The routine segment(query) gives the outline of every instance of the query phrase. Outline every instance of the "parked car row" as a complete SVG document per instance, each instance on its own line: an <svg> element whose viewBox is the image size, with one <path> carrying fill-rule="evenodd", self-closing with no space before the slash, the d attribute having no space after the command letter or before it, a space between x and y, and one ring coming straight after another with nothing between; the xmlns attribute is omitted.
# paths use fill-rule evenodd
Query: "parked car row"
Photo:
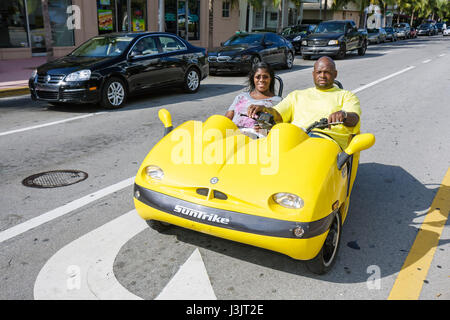
<svg viewBox="0 0 450 320"><path fill-rule="evenodd" d="M377 43L415 37L422 34L432 35L437 34L440 25L427 23L420 25L417 31L406 23L401 23L387 28L358 30L353 20L333 20L287 28L280 35L272 32L238 32L218 47L207 52L205 48L196 47L174 34L161 32L117 33L96 36L84 43L66 56L42 65L34 70L28 82L32 99L46 101L54 105L69 103L98 103L106 108L118 108L123 106L130 95L167 86L178 86L188 93L194 93L199 90L201 81L210 74L230 72L247 73L253 65L262 62L288 69L293 68L295 53L300 52L304 60L308 60L314 55L329 55L341 60L349 51L357 51L359 56L364 56L369 43ZM441 26L444 37L450 34L450 28L444 22Z"/></svg>

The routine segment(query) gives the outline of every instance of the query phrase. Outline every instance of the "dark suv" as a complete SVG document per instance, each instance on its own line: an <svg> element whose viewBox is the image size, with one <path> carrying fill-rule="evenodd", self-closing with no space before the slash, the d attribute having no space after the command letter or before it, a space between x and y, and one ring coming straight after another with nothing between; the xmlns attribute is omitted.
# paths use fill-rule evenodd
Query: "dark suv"
<svg viewBox="0 0 450 320"><path fill-rule="evenodd" d="M311 34L302 41L302 55L303 59L307 60L313 55L324 55L335 56L339 59L344 58L348 51L358 50L358 54L361 56L365 55L368 43L367 33L358 30L354 21L352 20L335 20L329 21L321 22L314 31L315 32Z"/></svg>

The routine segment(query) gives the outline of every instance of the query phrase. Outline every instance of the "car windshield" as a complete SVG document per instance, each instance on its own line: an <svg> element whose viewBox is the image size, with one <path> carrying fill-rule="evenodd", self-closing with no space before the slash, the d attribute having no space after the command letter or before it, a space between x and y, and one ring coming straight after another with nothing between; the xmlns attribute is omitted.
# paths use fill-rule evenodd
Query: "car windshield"
<svg viewBox="0 0 450 320"><path fill-rule="evenodd" d="M385 31L389 32L393 32L393 28L388 27L384 29L386 30Z"/></svg>
<svg viewBox="0 0 450 320"><path fill-rule="evenodd" d="M320 23L317 28L316 27L315 33L340 33L344 32L344 27L346 26L342 23L326 22L328 23Z"/></svg>
<svg viewBox="0 0 450 320"><path fill-rule="evenodd" d="M367 29L368 33L377 33L380 31L377 29Z"/></svg>
<svg viewBox="0 0 450 320"><path fill-rule="evenodd" d="M130 43L134 38L125 36L117 37L106 36L104 37L96 37L91 39L76 49L70 54L71 56L88 57L106 57L117 56L123 53Z"/></svg>
<svg viewBox="0 0 450 320"><path fill-rule="evenodd" d="M231 45L242 44L252 44L261 43L261 42L263 38L263 34L239 34L233 36L224 43L225 46Z"/></svg>
<svg viewBox="0 0 450 320"><path fill-rule="evenodd" d="M431 26L427 24L423 24L419 26L419 29L427 29Z"/></svg>

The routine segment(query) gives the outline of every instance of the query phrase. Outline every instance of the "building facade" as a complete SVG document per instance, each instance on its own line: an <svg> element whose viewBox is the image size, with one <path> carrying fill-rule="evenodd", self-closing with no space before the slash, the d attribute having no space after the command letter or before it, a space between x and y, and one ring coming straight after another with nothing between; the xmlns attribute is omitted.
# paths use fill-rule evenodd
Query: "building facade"
<svg viewBox="0 0 450 320"><path fill-rule="evenodd" d="M208 47L209 19L209 0L49 0L49 13L52 29L53 49L55 57L63 56L93 36L115 32L165 31L177 34L195 45L202 47ZM33 56L45 55L46 49L43 14L41 0L1 0L0 5L0 60L11 59L29 58ZM213 46L217 46L228 38L239 29L239 9L232 7L230 0L214 0Z"/></svg>

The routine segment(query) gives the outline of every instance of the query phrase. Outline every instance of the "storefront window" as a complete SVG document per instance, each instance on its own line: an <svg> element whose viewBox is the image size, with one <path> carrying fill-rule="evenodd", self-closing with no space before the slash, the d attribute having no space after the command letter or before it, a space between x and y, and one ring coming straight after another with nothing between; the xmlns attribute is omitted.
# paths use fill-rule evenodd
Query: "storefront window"
<svg viewBox="0 0 450 320"><path fill-rule="evenodd" d="M99 34L102 34L112 32L139 32L147 30L147 0L97 0L98 26ZM131 16L131 22L129 21Z"/></svg>
<svg viewBox="0 0 450 320"><path fill-rule="evenodd" d="M199 34L200 26L199 22L200 12L200 0L188 0L188 40L199 40L200 38Z"/></svg>
<svg viewBox="0 0 450 320"><path fill-rule="evenodd" d="M114 0L97 0L97 5L98 27L99 34L102 34L115 31L116 30L115 15L115 5Z"/></svg>
<svg viewBox="0 0 450 320"><path fill-rule="evenodd" d="M132 27L132 31L136 32L143 31L147 30L146 23L147 19L146 17L147 13L146 6L146 0L132 0L131 3L131 9Z"/></svg>
<svg viewBox="0 0 450 320"><path fill-rule="evenodd" d="M165 31L170 33L177 34L177 0L165 0Z"/></svg>
<svg viewBox="0 0 450 320"><path fill-rule="evenodd" d="M68 28L67 23L69 16L67 13L67 8L72 4L72 0L49 0L48 7L51 25L52 31L53 46L74 46L74 31Z"/></svg>
<svg viewBox="0 0 450 320"><path fill-rule="evenodd" d="M22 0L11 0L7 1L0 1L0 48L17 47L28 47L28 37L26 23L26 19L24 1Z"/></svg>
<svg viewBox="0 0 450 320"><path fill-rule="evenodd" d="M200 0L165 0L165 31L176 34L187 40L200 40ZM186 11L187 11L188 23L186 26Z"/></svg>

